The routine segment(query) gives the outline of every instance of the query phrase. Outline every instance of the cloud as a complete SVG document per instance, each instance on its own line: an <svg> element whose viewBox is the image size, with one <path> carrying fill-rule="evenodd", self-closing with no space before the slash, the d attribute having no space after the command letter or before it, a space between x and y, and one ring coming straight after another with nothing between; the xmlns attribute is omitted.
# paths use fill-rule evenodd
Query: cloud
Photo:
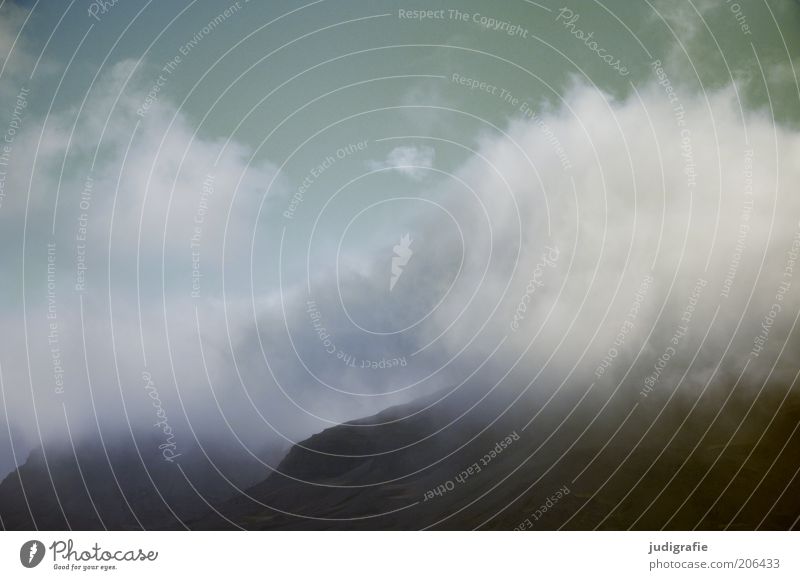
<svg viewBox="0 0 800 580"><path fill-rule="evenodd" d="M151 372L182 445L193 445L194 433L206 440L233 436L223 420L211 421L210 414L220 412L210 392L209 379L224 375L217 365L229 362L211 352L202 366L199 339L223 340L227 330L218 296L223 277L249 271L247 260L223 255L223 240L234 248L249 247L256 212L266 184L276 175L273 164L252 160L252 150L236 141L227 142L198 135L185 115L167 101L153 105L144 117L136 115L147 89L130 61L121 61L100 76L82 111L70 107L43 118L27 108L13 143L0 220L5 251L0 259L0 269L16 278L25 267L26 286L11 289L0 315L6 330L2 366L6 400L18 461L42 441L63 441L66 433L65 415L76 440L99 431L113 439L131 434L152 434L155 415L142 383L143 372ZM265 444L260 427L255 420L236 433L257 449ZM243 415L249 402L243 397L228 396L229 413ZM203 282L203 301L191 295L196 281ZM204 325L199 332L194 320L200 303ZM229 295L235 303L238 289Z"/></svg>
<svg viewBox="0 0 800 580"><path fill-rule="evenodd" d="M588 87L576 87L563 96L570 108L545 116L546 124L559 139L572 165L566 170L536 124L516 121L508 129L509 139L485 138L478 158L468 161L457 175L475 186L486 211L462 212L462 229L471 233L473 271L468 269L453 298L437 314L438 328L456 322L446 337L450 350L456 352L471 341L482 357L506 339L497 367L505 371L517 362L522 376L539 377L532 389L554 389L563 382L582 388L593 380L612 390L624 378L623 390L634 400L671 393L683 376L682 391L700 390L707 380L730 388L730 376L748 367L740 388L757 388L776 364L769 381L790 382L797 363L785 355L797 346L790 334L800 304L796 293L783 291L795 274L793 258L800 243L800 202L790 189L800 176L793 159L800 149L800 134L776 124L762 112L740 111L732 88L704 96L681 92L680 103L670 103L661 86L649 85L620 103ZM438 236L439 251L459 253L460 241ZM648 376L658 374L656 393L641 394ZM652 278L641 306L636 306L637 292L647 278ZM541 267L553 247L559 251L555 265ZM455 192L448 207L455 211L466 201ZM460 310L474 291L478 296L464 315ZM511 324L517 311L525 314L516 331ZM614 362L599 375L594 373L609 356ZM479 279L484 257L490 274ZM671 359L660 369L659 359Z"/></svg>
<svg viewBox="0 0 800 580"><path fill-rule="evenodd" d="M392 169L396 170L404 175L416 180L424 178L427 173L425 169L433 167L435 156L435 151L431 146L400 146L396 147L390 151L383 162L377 162L373 161L368 164L370 170Z"/></svg>

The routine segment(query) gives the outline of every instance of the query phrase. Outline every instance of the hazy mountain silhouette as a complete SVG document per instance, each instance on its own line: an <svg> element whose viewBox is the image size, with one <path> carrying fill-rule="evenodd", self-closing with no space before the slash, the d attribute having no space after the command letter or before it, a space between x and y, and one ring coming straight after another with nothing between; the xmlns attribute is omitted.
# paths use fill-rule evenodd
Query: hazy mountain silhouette
<svg viewBox="0 0 800 580"><path fill-rule="evenodd" d="M228 449L212 448L213 466L198 447L182 450L182 455L172 463L165 461L158 449L158 441L138 441L139 451L130 440L107 442L105 450L99 440L77 443L74 454L71 446L48 449L46 459L41 449L34 451L18 469L8 475L0 484L0 519L5 529L89 530L94 529L185 529L182 521L206 512L210 502L218 502L236 493L233 485L246 487L265 477L269 471L254 459Z"/></svg>
<svg viewBox="0 0 800 580"><path fill-rule="evenodd" d="M77 465L71 447L47 451L52 484L40 450L0 484L0 518L5 529L185 529L473 529L513 529L522 525L530 529L693 529L788 529L796 526L800 511L799 396L784 397L786 388L766 388L753 405L754 392L731 396L722 413L717 414L725 397L709 392L691 414L693 399L676 397L656 421L661 404L641 405L631 413L635 397L619 397L592 423L600 404L590 396L555 407L551 404L526 430L522 429L538 408L529 400L500 416L515 395L507 391L465 413L480 397L480 390L466 390L434 406L440 395L385 410L376 416L329 428L294 446L272 473L247 454L233 449L212 449L213 465L198 448L187 449L175 465L164 461L153 442L140 443L144 465L132 444L116 443L108 449L109 461L97 440L77 446ZM262 459L275 461L280 454L265 452ZM246 492L237 492L217 471Z"/></svg>
<svg viewBox="0 0 800 580"><path fill-rule="evenodd" d="M706 436L700 439L718 412L720 401L711 396L691 414L687 400L670 406L654 424L655 412L636 411L609 444L609 440L627 413L615 411L616 420L595 423L573 447L594 416L578 407L552 438L551 434L572 409L553 409L553 416L522 431L531 414L508 414L486 430L486 418L468 417L421 443L413 443L451 422L455 414L449 406L421 412L426 402L390 409L374 417L325 430L294 447L273 474L243 495L226 501L217 509L237 526L249 529L473 529L513 529L526 522L529 529L661 529L724 529L789 529L800 516L800 478L795 477L800 467L799 440L795 430L800 420L800 398L792 397L781 403L785 390L764 392L750 411L749 419L739 427L752 401L733 396ZM233 528L216 513L189 524L198 529ZM512 432L520 436L484 465L480 460ZM684 427L659 457L661 451L686 417ZM433 495L433 489L452 480L452 488ZM649 426L653 427L636 451L630 452ZM477 461L482 471L462 474ZM746 459L760 437L757 449ZM387 423L373 428L364 424Z"/></svg>

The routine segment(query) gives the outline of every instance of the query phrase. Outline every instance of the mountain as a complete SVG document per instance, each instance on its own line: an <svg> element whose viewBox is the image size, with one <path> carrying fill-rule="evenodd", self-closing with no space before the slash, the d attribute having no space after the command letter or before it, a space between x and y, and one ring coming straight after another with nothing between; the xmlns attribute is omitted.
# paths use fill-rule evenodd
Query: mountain
<svg viewBox="0 0 800 580"><path fill-rule="evenodd" d="M210 503L222 501L236 492L238 488L246 487L265 477L267 469L252 457L245 457L228 449L205 449L214 460L209 460L198 446L184 450L181 457L172 462L165 461L156 441L146 439L135 444L131 440L107 442L88 440L76 444L74 451L71 446L48 446L46 453L40 448L31 453L24 464L5 478L0 485L0 522L6 530L44 529L49 530L86 530L185 529L184 521L208 511ZM268 462L276 457L266 457Z"/></svg>
<svg viewBox="0 0 800 580"><path fill-rule="evenodd" d="M675 398L656 421L658 406L637 408L623 424L625 404L609 406L609 418L590 425L598 405L552 410L551 416L540 415L526 431L523 427L532 414L508 413L489 426L485 417L464 417L449 425L458 415L448 407L427 409L429 401L390 409L374 417L330 428L294 446L270 477L189 524L194 529L476 529L677 529L797 529L800 515L800 444L796 431L800 418L800 400L776 389L767 391L752 404L748 396L731 396L721 414L717 392L692 409L688 401Z"/></svg>
<svg viewBox="0 0 800 580"><path fill-rule="evenodd" d="M178 461L165 462L155 441L115 442L84 441L72 448L47 447L47 460L40 449L0 483L0 521L5 529L285 529L508 529L743 529L797 529L800 518L800 438L800 397L777 385L756 396L750 390L708 392L700 400L684 397L653 399L643 404L633 395L615 397L604 407L606 392L570 393L559 406L528 398L515 402L515 392L495 393L491 401L474 388L439 402L439 395L388 409L374 416L326 429L293 446L287 454L266 448L258 455L264 464L235 447L194 448L186 448Z"/></svg>

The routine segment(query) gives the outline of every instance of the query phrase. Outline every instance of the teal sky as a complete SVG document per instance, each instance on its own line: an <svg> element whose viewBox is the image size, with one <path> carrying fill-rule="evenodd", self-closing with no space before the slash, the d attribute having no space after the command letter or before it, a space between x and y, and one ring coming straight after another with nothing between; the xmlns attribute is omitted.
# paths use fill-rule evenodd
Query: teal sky
<svg viewBox="0 0 800 580"><path fill-rule="evenodd" d="M391 146L374 142L388 135L441 133L457 142L474 144L477 137L520 116L520 109L493 95L454 84L454 73L497 87L537 110L560 107L563 91L574 82L593 85L620 100L631 94L631 87L653 80L648 63L657 58L669 63L671 81L690 93L718 89L735 80L748 107L767 107L769 90L776 119L795 126L800 120L789 62L796 62L800 49L800 6L791 1L744 2L735 14L729 2L678 2L583 1L568 5L580 17L576 25L622 62L631 74L620 77L555 20L563 4L514 1L492 4L473 0L454 3L426 2L424 6L402 2L271 2L210 3L119 2L97 21L87 15L87 2L72 3L66 15L62 3L38 3L17 47L37 56L47 42L35 84L32 109L41 112L52 104L55 111L75 109L101 64L105 70L126 59L138 65L124 92L141 95L152 88L161 67L179 55L183 58L159 93L159 100L179 105L203 138L231 139L257 149L256 158L280 164L302 143L281 174L290 190L313 167L339 146L365 139L371 143L367 156L381 158ZM385 195L402 195L404 185L389 179L379 185L355 184L356 204L374 195L370 187L385 188ZM451 147L437 147L437 168L456 168L469 154ZM230 5L233 13L183 57L179 51ZM482 28L479 15L520 27L524 35ZM399 17L400 11L423 9L442 12L444 17L418 21ZM341 163L326 174L326 183L343 184L353 168ZM466 22L455 17L453 9L468 15ZM336 121L341 121L313 138L314 133ZM768 81L763 84L756 54ZM56 73L69 64L63 79Z"/></svg>
<svg viewBox="0 0 800 580"><path fill-rule="evenodd" d="M138 64L124 91L128 94L148 93L157 79L160 68L179 55L183 58L160 91L158 99L180 105L202 137L234 140L257 149L256 157L280 164L298 146L331 122L359 114L310 139L284 168L289 187L339 145L366 139L373 143L369 154L380 157L389 146L374 143L383 136L407 133L444 133L458 142L475 143L476 135L492 130L469 114L501 127L521 111L498 97L452 83L454 73L499 87L537 110L560 106L560 94L574 82L590 84L619 99L630 95L632 83L641 85L654 77L647 63L656 58L669 62L671 79L685 91L714 90L735 80L748 107L766 107L768 90L776 119L796 125L800 118L794 97L797 88L789 66L800 54L800 5L792 1L744 2L735 14L729 2L676 2L580 1L568 6L579 18L576 25L624 64L631 74L620 77L555 20L563 4L514 1L492 4L474 0L454 3L430 2L419 5L393 1L302 2L177 3L120 1L97 20L87 15L87 2L73 2L65 15L63 3L38 2L16 48L42 60L32 84L38 88L31 100L32 111L43 112L52 104L54 111L75 109L98 70L128 59ZM453 168L463 161L465 152L437 147L437 167ZM478 15L515 25L525 32L512 35L481 27ZM400 11L421 10L442 11L443 17L419 21L399 17ZM232 14L206 36L201 29L231 6ZM338 166L326 177L338 184L349 169ZM202 37L185 57L180 52L199 32ZM454 9L467 14L467 21L455 17ZM468 115L444 111L442 107L463 111ZM758 60L768 83L762 83Z"/></svg>

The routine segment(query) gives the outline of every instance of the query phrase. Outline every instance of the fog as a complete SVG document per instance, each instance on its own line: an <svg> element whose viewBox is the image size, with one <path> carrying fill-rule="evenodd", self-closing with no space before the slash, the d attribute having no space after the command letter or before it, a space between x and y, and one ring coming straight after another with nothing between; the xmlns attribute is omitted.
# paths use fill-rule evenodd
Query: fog
<svg viewBox="0 0 800 580"><path fill-rule="evenodd" d="M195 131L194 119L165 97L138 115L149 88L133 61L122 61L99 77L78 118L76 108L24 112L15 138L0 216L0 269L5 279L0 317L3 321L0 474L4 475L43 442L79 441L99 433L108 441L127 441L132 434L157 435L167 420L178 453L196 445L232 445L261 456L264 449L283 449L324 428L437 392L446 396L439 404L463 404L449 394L481 367L479 390L527 391L517 404L532 417L554 393L583 392L587 385L639 402L679 393L689 398L706 388L728 388L744 372L738 388L759 390L764 381L786 384L794 379L798 301L793 276L800 239L796 185L800 180L800 136L773 121L770 110L749 110L733 86L706 92L690 91L654 68L652 78L620 100L577 78L560 96L560 105L516 114L499 128L485 123L477 140L459 145L423 138L354 161L361 179L403 179L413 199L374 232L370 214L347 218L333 237L312 239L308 230L282 236L280 217L295 188L279 170L280 162L263 160L251 146ZM392 287L392 260L404 242L411 252ZM21 77L11 69L1 86L4 95L16 95ZM437 169L441 149L463 159L453 170ZM503 410L487 404L485 422ZM193 255L199 260L201 276L193 277Z"/></svg>

